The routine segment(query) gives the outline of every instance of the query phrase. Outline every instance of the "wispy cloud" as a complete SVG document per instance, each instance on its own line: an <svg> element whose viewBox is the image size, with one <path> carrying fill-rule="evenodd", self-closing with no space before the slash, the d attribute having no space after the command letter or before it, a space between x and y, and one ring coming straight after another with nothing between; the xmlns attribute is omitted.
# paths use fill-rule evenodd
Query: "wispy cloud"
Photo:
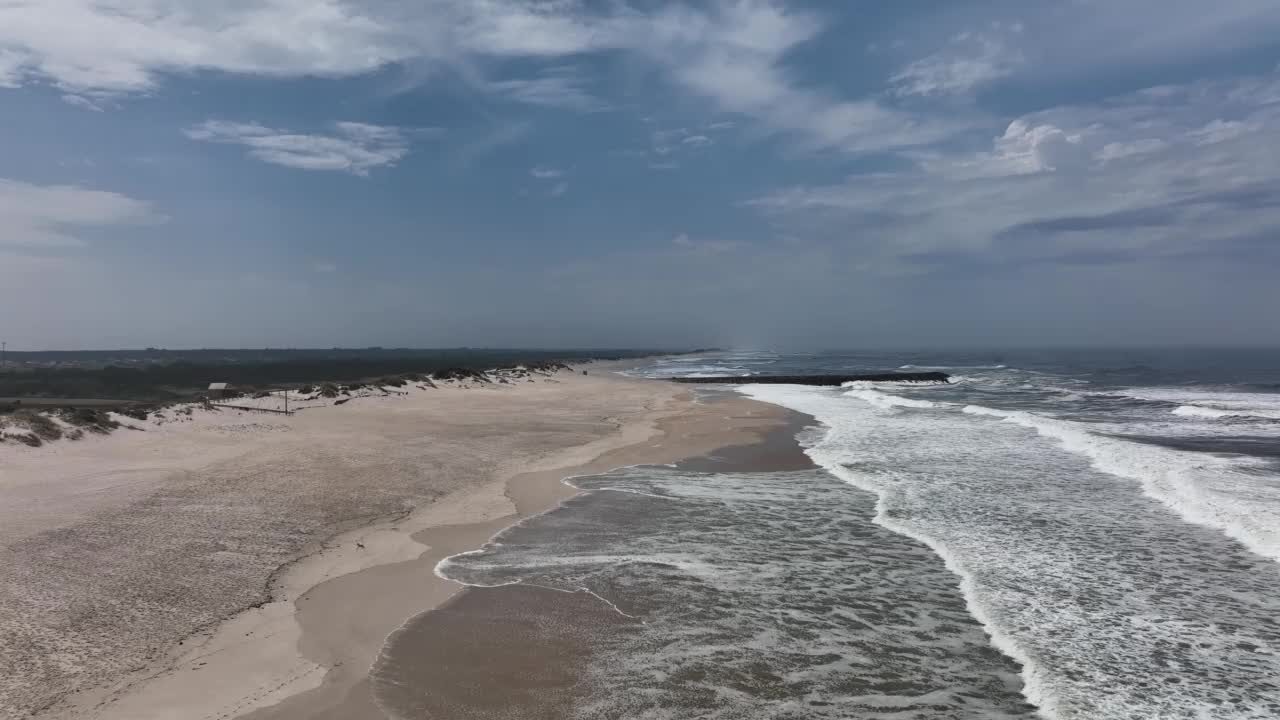
<svg viewBox="0 0 1280 720"><path fill-rule="evenodd" d="M0 245L53 248L58 247L81 247L87 243L76 233L77 228L84 229L164 223L166 218L154 212L148 203L121 194L65 185L39 185L0 178Z"/></svg>
<svg viewBox="0 0 1280 720"><path fill-rule="evenodd" d="M456 148L453 154L455 161L464 165L472 162L479 158L494 152L506 146L520 142L530 135L534 127L531 122L521 120L501 123L485 131L478 137Z"/></svg>
<svg viewBox="0 0 1280 720"><path fill-rule="evenodd" d="M409 153L410 147L404 131L398 128L350 122L336 123L334 134L302 134L275 129L255 123L240 123L212 120L184 131L192 140L247 146L251 156L264 162L303 170L347 172L364 177L374 168L393 165Z"/></svg>
<svg viewBox="0 0 1280 720"><path fill-rule="evenodd" d="M710 239L695 239L686 233L679 233L672 240L672 245L683 251L703 255L711 255L729 252L741 247L741 243L734 241Z"/></svg>
<svg viewBox="0 0 1280 720"><path fill-rule="evenodd" d="M793 136L804 147L862 152L907 147L934 142L957 131L956 121L913 116L888 107L873 98L844 99L799 82L786 67L784 58L823 32L825 22L817 15L765 0L715 4L710 12L681 6L669 6L653 18L650 34L640 47L650 58L666 68L677 85L711 102L717 110L747 117L772 132Z"/></svg>
<svg viewBox="0 0 1280 720"><path fill-rule="evenodd" d="M588 91L588 81L578 69L571 67L552 68L537 77L504 80L489 82L485 87L491 92L525 104L587 112L601 111L609 108L607 104Z"/></svg>
<svg viewBox="0 0 1280 720"><path fill-rule="evenodd" d="M568 191L570 186L567 180L564 180L565 172L559 169L546 166L538 166L530 169L530 175L537 180L549 185L546 194L551 197L563 197Z"/></svg>
<svg viewBox="0 0 1280 720"><path fill-rule="evenodd" d="M983 85L1012 74L1023 58L1019 52L1008 47L1001 39L992 36L962 33L952 38L947 47L930 56L914 61L890 78L896 94L902 96L916 95L929 96L966 94Z"/></svg>
<svg viewBox="0 0 1280 720"><path fill-rule="evenodd" d="M103 112L105 108L102 102L93 99L82 95L70 94L65 94L60 97L67 104L87 110L97 112Z"/></svg>

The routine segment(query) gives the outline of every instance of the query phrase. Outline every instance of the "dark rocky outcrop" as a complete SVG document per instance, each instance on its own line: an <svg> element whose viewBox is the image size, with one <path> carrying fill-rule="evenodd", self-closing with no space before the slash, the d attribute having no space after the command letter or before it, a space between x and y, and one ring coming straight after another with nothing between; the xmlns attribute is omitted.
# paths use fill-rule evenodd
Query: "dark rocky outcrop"
<svg viewBox="0 0 1280 720"><path fill-rule="evenodd" d="M864 381L877 382L924 383L946 383L950 377L947 373L936 372L898 373L897 372L848 375L817 375L718 377L698 377L672 378L673 382L695 384L788 384L818 386L839 386L847 382Z"/></svg>

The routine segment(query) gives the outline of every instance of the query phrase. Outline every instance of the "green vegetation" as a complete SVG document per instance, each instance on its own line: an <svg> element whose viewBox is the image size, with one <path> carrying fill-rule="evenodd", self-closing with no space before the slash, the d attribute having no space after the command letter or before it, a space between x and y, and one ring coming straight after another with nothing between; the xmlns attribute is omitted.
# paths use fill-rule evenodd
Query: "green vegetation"
<svg viewBox="0 0 1280 720"><path fill-rule="evenodd" d="M340 390L332 383L355 384L378 378L378 384L397 387L431 378L478 379L478 371L523 365L537 368L584 361L641 357L661 352L636 350L615 351L475 350L364 350L222 351L126 351L115 353L11 353L10 362L59 362L62 367L38 367L0 373L0 398L88 398L155 403L194 399L203 395L211 382L228 382L236 394L280 387L318 385L321 395L334 398Z"/></svg>

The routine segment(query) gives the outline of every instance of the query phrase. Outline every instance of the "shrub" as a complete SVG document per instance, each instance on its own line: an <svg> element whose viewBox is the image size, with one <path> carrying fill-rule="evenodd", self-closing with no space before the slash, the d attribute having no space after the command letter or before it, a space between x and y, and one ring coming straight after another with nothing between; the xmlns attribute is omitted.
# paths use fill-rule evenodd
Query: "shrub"
<svg viewBox="0 0 1280 720"><path fill-rule="evenodd" d="M119 423L111 419L108 413L102 410L90 408L76 408L63 411L61 415L62 419L72 425L97 433L104 434L119 427Z"/></svg>
<svg viewBox="0 0 1280 720"><path fill-rule="evenodd" d="M480 382L492 382L485 373L467 368L446 368L433 373L432 377L437 380L458 380L463 381L472 380Z"/></svg>
<svg viewBox="0 0 1280 720"><path fill-rule="evenodd" d="M149 413L147 409L134 406L127 407L121 408L114 410L119 414L136 420L143 421L148 419Z"/></svg>
<svg viewBox="0 0 1280 720"><path fill-rule="evenodd" d="M33 411L23 410L16 412L13 416L14 423L28 429L37 440L52 441L61 438L63 433L61 426L50 417ZM38 447L39 443L32 446Z"/></svg>
<svg viewBox="0 0 1280 720"><path fill-rule="evenodd" d="M32 447L41 447L43 443L41 439L36 435L32 433L28 433L26 434L14 436L18 441Z"/></svg>

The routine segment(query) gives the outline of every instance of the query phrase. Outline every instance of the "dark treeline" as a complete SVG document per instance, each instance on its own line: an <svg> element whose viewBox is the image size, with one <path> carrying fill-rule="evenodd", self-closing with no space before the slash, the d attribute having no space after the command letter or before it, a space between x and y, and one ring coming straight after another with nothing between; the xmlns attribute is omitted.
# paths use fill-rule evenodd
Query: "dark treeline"
<svg viewBox="0 0 1280 720"><path fill-rule="evenodd" d="M396 348L369 347L356 348L176 349L153 348L116 350L30 351L8 351L7 362L15 367L30 364L73 364L79 366L126 366L170 364L184 362L200 365L245 364L281 362L356 360L382 360L402 358L413 358L439 360L450 358L464 359L476 356L558 358L565 357L629 357L653 354L661 351L628 349L533 350L521 348Z"/></svg>
<svg viewBox="0 0 1280 720"><path fill-rule="evenodd" d="M217 362L192 362L184 359L173 362L130 367L111 365L89 368L40 368L0 373L0 397L85 398L155 401L189 398L204 392L210 382L227 382L241 389L332 381L349 382L414 373L429 373L450 368L481 370L535 363L622 359L655 355L660 351L642 350L573 351L452 349L409 351L287 351L289 356L275 356L269 361L248 362L241 359ZM256 351L200 351L238 354Z"/></svg>

